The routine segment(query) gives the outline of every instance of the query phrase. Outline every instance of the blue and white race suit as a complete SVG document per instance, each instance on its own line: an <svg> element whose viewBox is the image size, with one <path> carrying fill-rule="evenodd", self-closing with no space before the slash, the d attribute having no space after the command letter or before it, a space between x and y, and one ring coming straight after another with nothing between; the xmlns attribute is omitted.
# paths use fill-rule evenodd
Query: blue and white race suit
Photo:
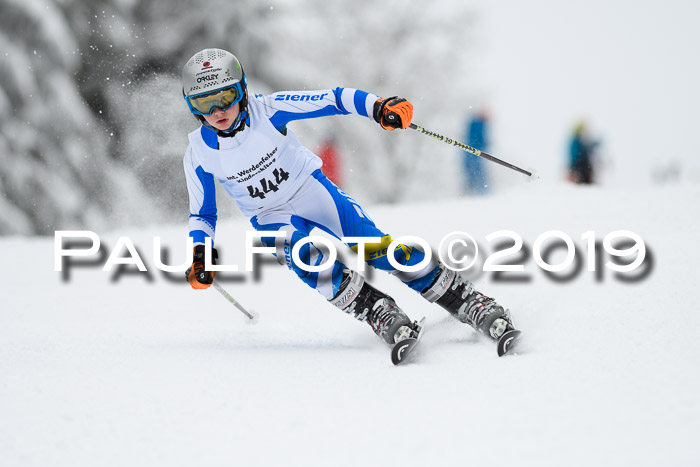
<svg viewBox="0 0 700 467"><path fill-rule="evenodd" d="M214 238L217 216L214 180L218 181L234 200L242 213L249 217L255 229L263 231L286 231L288 248L309 234L315 226L337 237L380 237L383 241L365 246L367 264L394 274L412 288L421 291L431 284L439 270L434 262L414 273L398 272L387 260L387 247L391 241L390 237L377 228L358 203L333 184L321 171L322 160L302 145L292 130L287 127L288 123L295 120L353 113L371 118L377 96L360 90L340 88L317 91L295 91L279 92L268 96L256 95L248 103L248 116L245 129L233 137L219 137L215 131L204 125L189 134L189 144L183 161L190 201L190 235L196 244L203 244L206 237ZM346 267L339 261L323 272L307 272L296 265L288 254L284 261L301 279L328 299L336 295ZM393 254L398 263L411 266L420 263L424 257L423 251L401 244ZM300 248L300 259L307 265L319 265L325 261L322 251L310 242ZM274 247L275 237L263 237L263 243Z"/></svg>

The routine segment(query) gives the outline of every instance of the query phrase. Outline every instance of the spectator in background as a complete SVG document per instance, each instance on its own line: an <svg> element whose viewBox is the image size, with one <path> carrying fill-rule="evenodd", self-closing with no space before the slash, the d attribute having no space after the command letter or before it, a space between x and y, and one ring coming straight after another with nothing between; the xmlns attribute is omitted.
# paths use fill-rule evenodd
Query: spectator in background
<svg viewBox="0 0 700 467"><path fill-rule="evenodd" d="M464 193L469 194L487 194L489 182L487 172L482 159L473 155L462 152L463 158L463 164L465 179ZM486 110L481 110L468 122L466 136L466 140L468 145L477 149L487 152L489 143L488 133L489 131L488 115Z"/></svg>
<svg viewBox="0 0 700 467"><path fill-rule="evenodd" d="M323 160L323 172L329 179L339 187L343 186L341 162L339 153L335 141L334 137L329 137L319 146L318 156Z"/></svg>
<svg viewBox="0 0 700 467"><path fill-rule="evenodd" d="M569 178L573 183L586 184L590 184L594 183L594 155L598 142L590 139L585 122L579 122L576 126L571 139L570 148L569 171Z"/></svg>

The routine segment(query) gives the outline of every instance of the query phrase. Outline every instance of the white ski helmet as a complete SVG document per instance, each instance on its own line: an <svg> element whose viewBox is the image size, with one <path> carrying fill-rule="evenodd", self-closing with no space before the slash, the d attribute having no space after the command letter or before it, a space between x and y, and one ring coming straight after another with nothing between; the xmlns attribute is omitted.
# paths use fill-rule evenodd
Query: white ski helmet
<svg viewBox="0 0 700 467"><path fill-rule="evenodd" d="M183 96L188 104L190 111L203 121L203 115L211 114L216 107L225 110L236 103L240 102L239 116L231 127L226 133L240 129L247 116L247 88L245 74L239 61L234 55L227 51L215 48L209 48L196 53L187 62L182 71ZM229 90L226 95L217 99L208 98L224 90Z"/></svg>

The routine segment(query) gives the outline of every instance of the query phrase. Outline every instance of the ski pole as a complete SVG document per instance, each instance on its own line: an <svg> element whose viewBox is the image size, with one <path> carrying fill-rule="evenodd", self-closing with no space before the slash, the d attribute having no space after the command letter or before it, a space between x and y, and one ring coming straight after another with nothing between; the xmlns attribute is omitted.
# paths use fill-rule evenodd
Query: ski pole
<svg viewBox="0 0 700 467"><path fill-rule="evenodd" d="M432 137L438 140L457 147L471 154L491 161L531 177L533 177L532 173L495 157L489 154L467 145L443 136L412 123L409 128L420 131L421 133Z"/></svg>
<svg viewBox="0 0 700 467"><path fill-rule="evenodd" d="M253 312L248 311L239 303L222 287L216 282L214 282L213 285L216 290L225 298L246 316L248 319L247 323L254 324L257 322L258 315Z"/></svg>

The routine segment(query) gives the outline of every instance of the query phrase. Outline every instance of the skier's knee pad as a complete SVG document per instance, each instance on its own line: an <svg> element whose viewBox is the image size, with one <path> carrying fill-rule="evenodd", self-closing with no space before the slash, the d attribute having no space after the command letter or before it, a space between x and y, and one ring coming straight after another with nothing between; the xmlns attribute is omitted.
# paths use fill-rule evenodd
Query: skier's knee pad
<svg viewBox="0 0 700 467"><path fill-rule="evenodd" d="M365 259L368 264L378 269L384 270L396 276L414 290L421 291L433 281L438 271L438 262L434 257L417 271L407 272L396 269L388 260L388 248L393 241L390 235L382 237L380 242L365 245ZM425 252L419 248L403 244L398 244L393 251L393 256L396 262L402 266L415 266L424 262L425 256Z"/></svg>
<svg viewBox="0 0 700 467"><path fill-rule="evenodd" d="M379 242L364 244L365 261L370 265L378 269L389 271L395 270L389 262L388 257L388 248L394 239L389 235L384 235ZM394 257L397 262L402 265L407 265L412 253L412 248L402 244L395 247L394 252ZM359 251L357 245L350 248L355 252Z"/></svg>

